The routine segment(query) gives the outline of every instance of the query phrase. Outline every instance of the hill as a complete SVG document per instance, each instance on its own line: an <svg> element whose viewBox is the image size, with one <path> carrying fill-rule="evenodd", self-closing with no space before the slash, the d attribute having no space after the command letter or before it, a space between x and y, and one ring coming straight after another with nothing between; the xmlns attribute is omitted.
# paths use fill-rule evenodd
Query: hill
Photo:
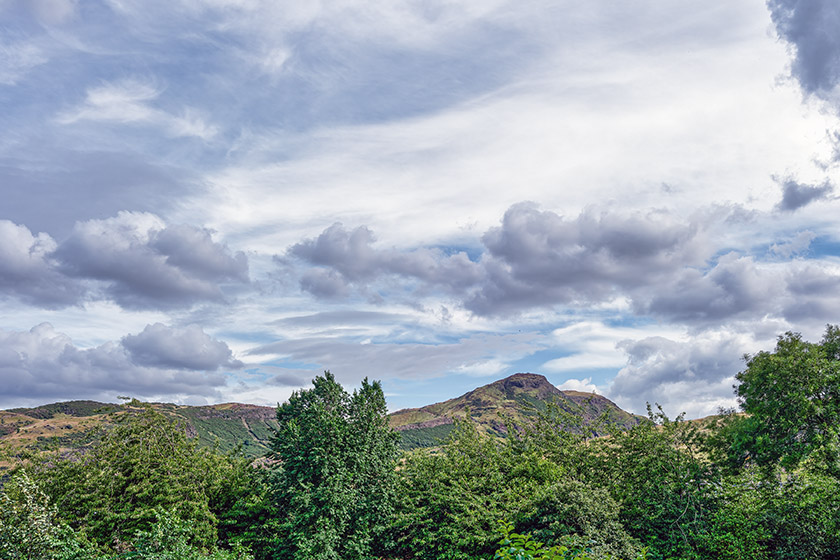
<svg viewBox="0 0 840 560"><path fill-rule="evenodd" d="M69 401L30 408L19 408L0 412L0 471L7 469L15 462L31 454L46 451L64 453L90 445L121 415L136 413L143 408L135 401L122 405L108 404L91 401ZM152 407L177 421L191 437L197 437L201 445L214 446L225 452L239 448L247 456L257 458L268 452L268 441L276 424L274 407L234 403L204 406L182 406L165 403L151 403Z"/></svg>
<svg viewBox="0 0 840 560"><path fill-rule="evenodd" d="M596 394L559 390L542 375L531 373L518 373L509 377L475 389L459 397L418 408L400 410L390 415L390 425L402 433L404 449L436 445L454 429L454 420L469 415L485 433L502 436L506 434L505 418L519 425L525 424L550 402L554 402L560 410L583 418L584 424L590 425L605 414L610 422L625 427L630 427L639 423L642 418L626 412L604 397Z"/></svg>
<svg viewBox="0 0 840 560"><path fill-rule="evenodd" d="M485 433L503 436L506 432L504 417L521 424L544 408L548 402L555 402L561 410L582 416L587 424L606 414L612 422L627 427L634 425L641 419L624 411L607 399L599 395L559 390L543 376L530 373L519 373L476 389L456 398L414 409L401 410L390 414L390 425L402 433L404 450L437 445L454 429L454 419L466 417L467 411ZM64 453L87 446L96 441L103 430L113 423L118 415L131 414L141 410L139 402L134 401L121 405L87 401L68 401L31 408L22 408L0 411L0 471L7 469L15 462L30 454L45 451ZM176 420L190 436L197 437L201 445L214 446L223 451L231 451L238 448L247 456L256 458L265 454L276 423L274 407L232 403L204 406L183 406L165 403L152 403L152 407Z"/></svg>

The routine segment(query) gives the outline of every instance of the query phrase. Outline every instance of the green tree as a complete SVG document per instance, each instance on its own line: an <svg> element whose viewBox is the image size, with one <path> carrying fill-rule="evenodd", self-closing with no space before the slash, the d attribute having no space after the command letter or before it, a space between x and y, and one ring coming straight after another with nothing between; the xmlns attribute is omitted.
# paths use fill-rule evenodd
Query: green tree
<svg viewBox="0 0 840 560"><path fill-rule="evenodd" d="M275 517L267 527L274 532L272 547L274 558L306 558L314 560L351 560L372 558L384 529L390 521L393 509L396 462L400 453L398 446L399 435L389 427L384 396L379 382L362 381L361 388L348 395L329 371L313 380L313 389L297 391L277 411L279 427L272 444L275 458L279 463L274 482Z"/></svg>
<svg viewBox="0 0 840 560"><path fill-rule="evenodd" d="M184 427L148 406L116 415L116 427L103 435L100 442L82 455L47 463L38 470L37 475L65 521L75 528L82 530L99 545L118 550L127 548L136 531L150 530L162 509L189 523L190 542L204 548L215 548L217 541L217 515L228 509L246 489L248 465L242 461L198 447L198 442L186 435Z"/></svg>
<svg viewBox="0 0 840 560"><path fill-rule="evenodd" d="M800 334L789 332L779 337L774 352L760 352L747 358L747 368L736 376L738 381L737 392L741 407L748 415L738 420L730 433L730 454L739 462L752 461L760 465L772 465L778 462L789 468L812 456L818 466L835 477L840 476L840 359L840 327L829 325L820 344L803 341Z"/></svg>
<svg viewBox="0 0 840 560"><path fill-rule="evenodd" d="M88 560L94 557L82 539L58 519L56 508L51 505L49 498L28 475L25 470L20 470L5 485L0 493L0 558L7 560Z"/></svg>
<svg viewBox="0 0 840 560"><path fill-rule="evenodd" d="M710 488L717 484L717 475L697 449L697 431L691 424L683 421L681 415L672 421L659 409L656 413L649 407L650 422L644 422L626 431L616 430L610 437L591 441L589 448L590 482L608 490L619 505L619 518L626 530L648 548L649 557L653 559L681 558L686 559L698 558L695 536L705 530Z"/></svg>

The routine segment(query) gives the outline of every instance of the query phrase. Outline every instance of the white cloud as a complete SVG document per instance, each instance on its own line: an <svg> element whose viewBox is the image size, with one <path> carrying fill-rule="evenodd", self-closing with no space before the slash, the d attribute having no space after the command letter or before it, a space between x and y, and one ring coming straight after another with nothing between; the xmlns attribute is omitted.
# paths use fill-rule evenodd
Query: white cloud
<svg viewBox="0 0 840 560"><path fill-rule="evenodd" d="M569 379L556 387L563 391L576 391L590 393L598 393L599 391L597 386L591 382L591 378L585 378L583 379Z"/></svg>
<svg viewBox="0 0 840 560"><path fill-rule="evenodd" d="M5 42L0 34L0 85L14 86L32 69L47 62L48 57L45 51L35 43L30 41Z"/></svg>
<svg viewBox="0 0 840 560"><path fill-rule="evenodd" d="M68 125L84 121L112 122L122 124L141 124L163 128L167 134L177 137L196 137L206 141L211 139L218 133L218 128L206 122L195 109L185 107L182 114L175 115L154 107L152 103L160 96L163 90L149 80L127 79L117 82L104 84L87 90L85 101L79 106L61 113L57 117L57 123Z"/></svg>
<svg viewBox="0 0 840 560"><path fill-rule="evenodd" d="M191 328L177 329L161 326L151 326L139 335L126 337L122 343L108 342L92 348L78 348L66 334L56 331L50 323L43 323L27 331L0 331L0 378L3 388L0 392L0 408L24 404L41 404L50 400L85 398L113 401L118 394L127 394L141 398L176 400L185 395L197 395L216 400L227 381L224 375L215 371L221 367L237 367L241 365L232 361L224 343L199 333L204 345L199 347L183 346L173 350L155 353L154 363L146 359L140 347L148 349L148 338L163 329L177 340L194 339L196 334ZM213 347L213 359L209 359L207 344ZM157 341L158 350L162 341ZM200 364L208 367L198 368Z"/></svg>

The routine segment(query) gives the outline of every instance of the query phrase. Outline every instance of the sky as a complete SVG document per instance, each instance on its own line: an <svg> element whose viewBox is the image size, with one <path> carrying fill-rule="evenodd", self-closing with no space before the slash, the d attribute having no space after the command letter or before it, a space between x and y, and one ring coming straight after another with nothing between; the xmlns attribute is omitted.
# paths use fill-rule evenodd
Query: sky
<svg viewBox="0 0 840 560"><path fill-rule="evenodd" d="M81 398L114 402L121 396L190 405L236 401L276 406L327 369L349 390L366 378L381 381L391 410L439 402L517 372L539 372L560 388L596 392L636 413L657 402L670 416L700 417L737 404L732 387L746 355L773 348L778 335L790 330L816 342L828 324L840 323L840 7L836 0L640 0L633 2L545 0L0 0L0 409Z"/></svg>

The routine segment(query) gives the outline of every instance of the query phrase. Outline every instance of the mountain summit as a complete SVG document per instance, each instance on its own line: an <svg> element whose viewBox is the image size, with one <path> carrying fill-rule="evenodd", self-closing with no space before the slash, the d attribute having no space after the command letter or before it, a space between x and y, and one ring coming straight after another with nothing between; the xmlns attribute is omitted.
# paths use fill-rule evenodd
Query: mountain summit
<svg viewBox="0 0 840 560"><path fill-rule="evenodd" d="M585 423L590 423L606 413L612 422L628 428L640 422L640 418L624 411L611 401L600 395L575 391L561 391L542 375L531 373L519 373L475 389L459 397L418 408L399 410L390 415L390 425L402 433L404 448L422 447L436 444L454 429L454 419L466 417L467 411L483 432L503 435L507 432L502 418L508 418L517 423L523 423L552 401L563 411L582 415Z"/></svg>

